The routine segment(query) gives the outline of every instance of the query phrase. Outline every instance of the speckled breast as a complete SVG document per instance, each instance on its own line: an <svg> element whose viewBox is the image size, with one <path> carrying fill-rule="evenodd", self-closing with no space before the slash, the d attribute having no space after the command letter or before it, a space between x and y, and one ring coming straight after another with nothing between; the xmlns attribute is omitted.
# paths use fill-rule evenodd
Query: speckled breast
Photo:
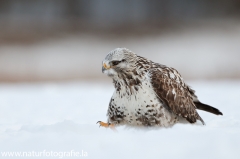
<svg viewBox="0 0 240 159"><path fill-rule="evenodd" d="M141 85L136 86L126 87L122 86L120 91L115 91L110 102L108 111L109 121L114 123L123 124L136 125L153 126L157 125L162 126L168 126L173 124L177 121L177 117L166 109L160 101L153 90L151 84L150 80L146 77L141 83Z"/></svg>

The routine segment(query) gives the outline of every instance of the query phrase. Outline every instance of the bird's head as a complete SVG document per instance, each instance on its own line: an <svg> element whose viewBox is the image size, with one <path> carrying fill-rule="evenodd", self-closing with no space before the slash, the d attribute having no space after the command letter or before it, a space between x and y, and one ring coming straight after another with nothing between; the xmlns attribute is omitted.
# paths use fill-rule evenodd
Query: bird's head
<svg viewBox="0 0 240 159"><path fill-rule="evenodd" d="M125 48L116 48L108 53L108 54L105 58L102 63L102 72L113 78L119 76L117 75L125 72L128 72L134 69L136 63L136 59L137 55L131 51Z"/></svg>

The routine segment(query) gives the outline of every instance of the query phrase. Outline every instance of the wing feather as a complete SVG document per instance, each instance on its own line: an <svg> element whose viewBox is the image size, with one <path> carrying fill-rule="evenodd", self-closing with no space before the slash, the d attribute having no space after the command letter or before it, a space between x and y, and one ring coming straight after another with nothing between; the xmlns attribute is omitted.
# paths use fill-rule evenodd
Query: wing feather
<svg viewBox="0 0 240 159"><path fill-rule="evenodd" d="M154 90L160 101L162 101L167 108L174 113L184 118L190 122L195 124L196 120L200 120L204 125L204 122L199 115L196 110L196 107L194 103L188 87L184 82L180 74L174 69L163 65L155 64L154 64L150 71L151 82Z"/></svg>

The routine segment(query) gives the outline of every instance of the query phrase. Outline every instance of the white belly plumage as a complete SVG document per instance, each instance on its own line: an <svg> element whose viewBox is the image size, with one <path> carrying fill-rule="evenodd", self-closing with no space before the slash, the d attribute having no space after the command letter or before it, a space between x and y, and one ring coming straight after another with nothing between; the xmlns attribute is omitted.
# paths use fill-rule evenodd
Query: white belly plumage
<svg viewBox="0 0 240 159"><path fill-rule="evenodd" d="M117 122L112 120L111 120L110 116L116 115L120 115L124 118L120 119L122 120L116 121L120 124L138 125L151 126L157 125L166 127L172 125L178 120L177 116L167 110L159 100L151 86L150 80L147 79L149 78L145 78L141 85L136 88L138 89L133 88L137 86L127 87L122 86L120 91L115 91L112 97L112 100L109 107L111 107L114 109L109 110L108 114L109 116L109 121L112 122Z"/></svg>

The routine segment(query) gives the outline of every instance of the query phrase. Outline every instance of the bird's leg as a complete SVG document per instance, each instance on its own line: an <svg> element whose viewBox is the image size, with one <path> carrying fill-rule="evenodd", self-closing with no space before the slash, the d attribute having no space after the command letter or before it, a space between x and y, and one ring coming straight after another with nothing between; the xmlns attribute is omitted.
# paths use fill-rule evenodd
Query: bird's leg
<svg viewBox="0 0 240 159"><path fill-rule="evenodd" d="M102 127L100 126L107 128L111 125L110 123L106 123L101 121L99 121L95 124L98 124L99 122L99 127Z"/></svg>
<svg viewBox="0 0 240 159"><path fill-rule="evenodd" d="M99 127L102 127L100 126L107 128L111 128L112 130L116 130L114 124L110 123L106 123L101 121L99 121L95 124L98 124L99 122Z"/></svg>

